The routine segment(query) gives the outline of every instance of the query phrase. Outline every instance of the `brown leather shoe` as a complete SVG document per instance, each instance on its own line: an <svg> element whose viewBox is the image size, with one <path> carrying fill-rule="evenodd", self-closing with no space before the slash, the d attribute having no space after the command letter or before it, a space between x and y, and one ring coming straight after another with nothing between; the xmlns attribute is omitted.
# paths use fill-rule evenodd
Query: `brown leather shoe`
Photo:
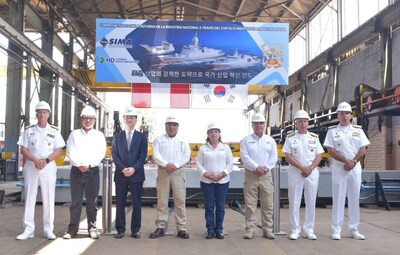
<svg viewBox="0 0 400 255"><path fill-rule="evenodd" d="M182 231L178 231L177 237L179 237L183 239L188 239L189 238L189 234L184 230L180 230Z"/></svg>
<svg viewBox="0 0 400 255"><path fill-rule="evenodd" d="M154 232L150 234L150 238L153 239L161 237L165 235L165 231L164 228L157 228Z"/></svg>

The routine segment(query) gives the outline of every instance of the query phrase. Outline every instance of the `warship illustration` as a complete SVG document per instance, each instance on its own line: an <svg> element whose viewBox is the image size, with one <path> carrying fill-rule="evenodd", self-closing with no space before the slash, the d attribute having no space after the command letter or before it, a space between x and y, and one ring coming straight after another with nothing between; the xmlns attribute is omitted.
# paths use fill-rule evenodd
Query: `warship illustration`
<svg viewBox="0 0 400 255"><path fill-rule="evenodd" d="M252 66L256 65L260 63L260 59L259 57L245 54L239 54L237 50L236 49L233 55L228 55L223 58L218 60L213 63L213 66L217 69L231 68L247 66Z"/></svg>
<svg viewBox="0 0 400 255"><path fill-rule="evenodd" d="M147 51L147 53L154 55L158 55L170 53L174 51L175 51L175 49L172 43L170 43L165 40L162 40L161 45L151 46L147 45L149 44L138 44Z"/></svg>
<svg viewBox="0 0 400 255"><path fill-rule="evenodd" d="M226 54L221 50L205 47L199 45L199 40L196 32L195 36L194 36L190 45L184 45L181 52L179 53L158 56L161 61L168 64L182 62L187 62L212 59L218 58Z"/></svg>

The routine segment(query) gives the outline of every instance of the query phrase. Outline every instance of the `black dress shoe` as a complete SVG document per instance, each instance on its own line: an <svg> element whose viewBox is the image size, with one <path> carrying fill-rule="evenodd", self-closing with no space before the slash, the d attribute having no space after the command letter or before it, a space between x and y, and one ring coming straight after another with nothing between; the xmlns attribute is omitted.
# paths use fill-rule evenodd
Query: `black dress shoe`
<svg viewBox="0 0 400 255"><path fill-rule="evenodd" d="M139 232L132 232L131 234L131 238L132 237L136 239L139 239L141 236Z"/></svg>
<svg viewBox="0 0 400 255"><path fill-rule="evenodd" d="M164 228L157 228L154 232L150 234L150 238L152 239L161 237L165 235L165 231Z"/></svg>
<svg viewBox="0 0 400 255"><path fill-rule="evenodd" d="M189 234L184 230L180 230L182 231L178 231L177 237L179 237L183 239L188 239L189 238Z"/></svg>
<svg viewBox="0 0 400 255"><path fill-rule="evenodd" d="M213 239L214 237L214 233L212 232L207 232L206 236L204 237L207 239Z"/></svg>
<svg viewBox="0 0 400 255"><path fill-rule="evenodd" d="M215 235L216 238L219 239L224 239L224 234L222 233L217 232Z"/></svg>
<svg viewBox="0 0 400 255"><path fill-rule="evenodd" d="M117 233L115 236L115 238L120 239L124 237L124 233L120 232L121 233Z"/></svg>

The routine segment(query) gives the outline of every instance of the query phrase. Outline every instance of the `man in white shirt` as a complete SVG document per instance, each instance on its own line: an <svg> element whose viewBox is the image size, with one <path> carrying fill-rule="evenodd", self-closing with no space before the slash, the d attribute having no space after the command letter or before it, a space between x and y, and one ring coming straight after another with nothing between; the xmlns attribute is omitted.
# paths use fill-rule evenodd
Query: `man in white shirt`
<svg viewBox="0 0 400 255"><path fill-rule="evenodd" d="M273 230L273 193L274 193L272 176L271 172L278 160L276 143L272 137L265 134L265 117L260 113L255 113L252 118L252 126L254 133L243 138L240 145L240 155L245 171L245 180L243 185L245 200L245 214L246 232L244 236L245 239L252 239L256 226L256 214L258 199L258 194L260 194L261 214L262 228L264 237L270 239L276 239Z"/></svg>
<svg viewBox="0 0 400 255"><path fill-rule="evenodd" d="M51 111L48 102L41 101L36 106L36 116L38 120L37 125L32 125L27 127L24 133L19 139L18 144L21 148L21 153L24 157L25 161L23 170L25 199L25 208L23 220L24 232L16 237L17 240L25 240L29 238L33 238L35 229L34 215L38 188L40 185L43 205L43 236L50 240L57 239L53 232L54 228L54 214L55 194L57 166L54 161L61 153L62 148L66 145L56 127L52 126L47 123Z"/></svg>
<svg viewBox="0 0 400 255"><path fill-rule="evenodd" d="M333 157L331 169L332 169L332 197L333 201L331 229L332 227L332 240L341 240L341 232L344 219L344 215L346 195L348 199L348 225L351 238L359 240L364 240L365 236L358 232L358 226L360 222L360 218L359 199L360 195L362 167L359 161L366 155L366 148L370 143L361 127L349 123L352 117L352 110L350 105L346 102L341 102L337 108L337 117L340 123L336 126L330 127L325 138L324 144L328 149L329 154Z"/></svg>
<svg viewBox="0 0 400 255"><path fill-rule="evenodd" d="M62 238L69 239L77 237L81 215L83 195L85 193L86 201L86 208L88 231L89 237L93 239L99 239L96 226L97 216L97 201L100 181L99 172L99 167L105 156L106 150L106 141L103 133L97 130L93 129L96 119L96 112L94 108L87 106L81 111L81 122L82 128L72 131L67 141L67 155L72 166L70 174L71 206L70 204L70 221L68 231Z"/></svg>
<svg viewBox="0 0 400 255"><path fill-rule="evenodd" d="M314 233L315 209L318 186L319 176L318 166L322 158L323 149L317 134L308 131L308 126L309 116L307 112L303 110L298 110L295 115L295 123L297 130L288 133L282 150L285 154L286 159L289 163L288 178L289 210L291 229L290 240L297 240L301 231L301 227L299 221L299 212L304 188L305 208L305 219L303 227L304 237L310 240L318 239Z"/></svg>
<svg viewBox="0 0 400 255"><path fill-rule="evenodd" d="M177 135L179 127L179 122L174 116L168 116L165 123L166 134L156 137L152 145L153 153L153 158L158 165L157 190L157 197L158 201L157 208L157 216L156 225L157 229L150 235L150 238L157 238L165 235L165 230L168 220L168 203L170 190L172 187L173 199L174 197L175 217L176 225L178 232L177 236L184 239L188 239L189 235L186 230L186 210L185 206L186 196L186 182L185 171L183 167L190 159L190 145Z"/></svg>

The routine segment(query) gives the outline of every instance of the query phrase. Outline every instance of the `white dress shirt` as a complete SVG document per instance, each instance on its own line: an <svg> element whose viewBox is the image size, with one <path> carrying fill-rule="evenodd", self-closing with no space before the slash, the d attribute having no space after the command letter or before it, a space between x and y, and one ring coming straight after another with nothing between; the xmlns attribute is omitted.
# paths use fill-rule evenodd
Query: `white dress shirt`
<svg viewBox="0 0 400 255"><path fill-rule="evenodd" d="M232 172L233 164L233 159L232 152L229 146L225 144L220 142L215 149L208 143L201 146L197 156L196 161L197 169L200 175L201 181L205 183L214 183L209 179L205 178L204 175L206 172L212 175L217 175L225 171L226 176L217 183L225 183L229 182L230 178L230 173Z"/></svg>
<svg viewBox="0 0 400 255"><path fill-rule="evenodd" d="M106 151L106 141L103 133L97 130L93 129L89 130L87 133L81 128L72 131L67 141L67 155L70 161L71 165L78 167L84 165L89 165L92 167L99 166L102 160L104 159Z"/></svg>
<svg viewBox="0 0 400 255"><path fill-rule="evenodd" d="M178 136L170 137L166 134L156 137L152 145L153 154L153 158L159 166L165 167L168 163L172 163L177 167L175 168L180 168L186 164L190 159L190 148L188 143Z"/></svg>
<svg viewBox="0 0 400 255"><path fill-rule="evenodd" d="M278 159L277 152L277 147L276 143L272 137L264 134L260 139L256 134L252 134L247 136L241 141L240 148L240 154L243 166L248 170L255 171L257 167L261 165L266 166L270 170L275 167Z"/></svg>

